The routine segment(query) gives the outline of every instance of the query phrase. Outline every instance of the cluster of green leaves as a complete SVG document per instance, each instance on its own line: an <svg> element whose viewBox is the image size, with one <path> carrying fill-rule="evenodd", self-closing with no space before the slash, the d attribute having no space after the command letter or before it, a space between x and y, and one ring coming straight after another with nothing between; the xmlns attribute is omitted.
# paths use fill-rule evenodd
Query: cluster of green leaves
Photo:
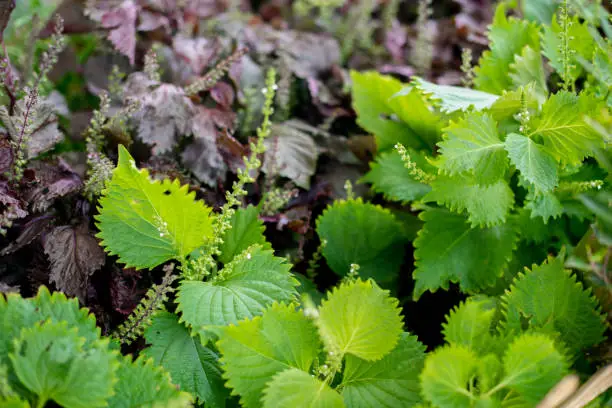
<svg viewBox="0 0 612 408"><path fill-rule="evenodd" d="M129 357L122 357L108 338L102 338L93 316L85 309L79 309L77 298L69 300L60 292L51 294L46 287L41 287L36 297L25 299L15 294L0 297L0 327L2 334L0 338L0 406L17 408L44 407L47 402L53 401L61 406L71 408L102 407L106 406L119 407L151 406L178 407L190 406L192 398L189 394L178 390L170 381L168 374L153 364L152 360L141 357L134 361Z"/></svg>
<svg viewBox="0 0 612 408"><path fill-rule="evenodd" d="M375 135L379 153L364 181L372 184L372 189L392 201L411 202L423 224L415 241L414 297L418 299L425 291L435 291L456 282L465 293L495 293L506 284L516 270L542 260L551 245L558 250L562 244L571 244L567 225L584 223L593 216L578 198L579 193L607 186L607 170L601 163L609 161L609 82L604 74L612 68L609 59L612 49L609 40L591 34L598 27L566 12L561 27L554 19L548 26L507 16L506 5L499 5L489 33L491 44L475 69L474 89L437 85L417 78L408 87L393 78L375 73L352 73L354 106L361 126ZM546 76L542 54L562 80L562 89L550 92L555 86L555 78ZM577 80L585 80L586 86L579 94L574 91Z"/></svg>
<svg viewBox="0 0 612 408"><path fill-rule="evenodd" d="M131 357L121 357L107 338L102 340L94 318L76 302L43 287L33 300L13 295L0 299L0 324L4 334L0 348L0 401L4 406L41 407L50 399L65 407L189 406L194 397L211 407L233 405L232 394L243 407L408 407L412 406L469 407L483 404L493 407L533 407L564 376L583 350L601 341L605 326L595 298L563 266L561 258L552 259L519 275L503 297L474 296L449 313L442 331L447 344L428 354L416 337L404 331L397 300L371 280L347 278L316 307L307 297L303 302L276 302L230 325L208 325L197 334L170 312L159 312L145 334L149 346L134 363ZM206 315L214 301L198 309ZM152 366L153 360L167 371Z"/></svg>

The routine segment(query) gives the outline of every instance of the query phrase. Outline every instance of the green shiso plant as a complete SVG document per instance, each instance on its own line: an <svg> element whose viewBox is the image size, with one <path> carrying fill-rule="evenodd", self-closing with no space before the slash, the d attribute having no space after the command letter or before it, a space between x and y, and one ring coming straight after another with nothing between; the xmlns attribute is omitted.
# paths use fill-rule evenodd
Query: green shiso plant
<svg viewBox="0 0 612 408"><path fill-rule="evenodd" d="M243 205L248 186L258 178L274 111L276 71L268 70L261 123L221 208L215 212L177 179L154 179L146 168L139 168L126 147L119 145L116 167L104 155L102 163L88 163L91 174L99 174L87 197L99 207L95 222L101 246L123 266L139 270L164 269L162 282L152 285L128 318L108 336L102 336L94 317L75 300L41 287L36 296L26 299L16 294L0 295L0 407L39 407L55 404L65 407L338 407L359 408L382 407L534 407L557 396L558 384L569 378L587 379L603 362L587 358L605 339L610 324L594 292L609 291L610 217L610 88L612 44L599 33L611 31L608 16L572 12L567 1L549 15L523 6L527 20L509 16L506 2L499 5L489 32L490 46L464 82L475 88L443 86L416 77L408 84L375 72L351 72L352 94L359 125L375 136L379 152L362 181L394 205L392 210L355 196L349 183L346 198L330 204L315 221L320 244L309 262L307 276L298 274L287 259L279 256L265 237L261 216L270 200L263 197L259 206ZM444 344L429 350L405 325L412 303L428 293L449 289L453 285L465 298L446 315L441 331ZM408 242L414 246L414 290L407 302L395 290ZM323 258L338 281L322 295L313 283ZM590 407L607 406L611 396L600 391L579 396ZM109 119L103 105L91 124L94 131ZM97 135L90 133L87 148L97 153ZM142 345L138 357L120 355L133 353L136 341Z"/></svg>

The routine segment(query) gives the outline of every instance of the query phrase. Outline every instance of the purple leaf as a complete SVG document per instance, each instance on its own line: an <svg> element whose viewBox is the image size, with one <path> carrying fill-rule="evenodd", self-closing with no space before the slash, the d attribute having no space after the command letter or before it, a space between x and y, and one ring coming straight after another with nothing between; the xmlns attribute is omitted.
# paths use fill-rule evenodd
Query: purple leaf
<svg viewBox="0 0 612 408"><path fill-rule="evenodd" d="M104 252L88 229L87 224L81 224L75 227L71 226L63 226L57 227L46 236L43 244L45 253L48 257L51 268L50 280L55 283L57 287L68 295L78 297L80 301L84 303L86 299L89 277L104 264L105 258Z"/></svg>
<svg viewBox="0 0 612 408"><path fill-rule="evenodd" d="M138 124L138 135L143 142L154 145L154 154L165 153L173 148L177 140L178 136L190 134L192 127L192 120L195 113L195 108L192 102L185 94L182 88L168 84L162 84L155 90L143 93L129 93L130 97L137 97L140 101L140 110L133 116Z"/></svg>
<svg viewBox="0 0 612 408"><path fill-rule="evenodd" d="M229 110L234 101L235 95L233 87L225 82L218 82L210 91L212 99L216 101L223 109Z"/></svg>
<svg viewBox="0 0 612 408"><path fill-rule="evenodd" d="M51 162L35 162L29 170L35 172L35 180L31 183L32 187L24 192L24 199L30 204L30 208L33 213L38 213L46 211L53 203L56 199L64 197L77 192L82 188L83 183L80 177L60 158L58 166Z"/></svg>
<svg viewBox="0 0 612 408"><path fill-rule="evenodd" d="M139 8L132 0L127 0L117 7L103 14L101 21L101 27L111 29L108 34L108 38L117 50L128 57L132 66L135 62L136 38L136 21Z"/></svg>
<svg viewBox="0 0 612 408"><path fill-rule="evenodd" d="M173 47L177 56L185 61L193 71L193 75L200 75L205 68L212 63L213 58L216 56L218 50L218 46L216 42L202 37L196 38L188 38L182 35L177 35L173 41Z"/></svg>
<svg viewBox="0 0 612 408"><path fill-rule="evenodd" d="M3 39L3 33L7 26L9 22L11 13L15 7L15 0L0 0L0 41L4 40Z"/></svg>
<svg viewBox="0 0 612 408"><path fill-rule="evenodd" d="M11 253L15 252L28 245L48 229L54 219L53 215L45 215L36 217L28 221L22 228L19 236L0 252L0 256L5 256Z"/></svg>
<svg viewBox="0 0 612 408"><path fill-rule="evenodd" d="M158 13L151 12L147 10L142 10L139 14L139 22L137 30L146 32L149 31L153 31L161 27L168 29L170 28L170 22L168 18L162 14Z"/></svg>
<svg viewBox="0 0 612 408"><path fill-rule="evenodd" d="M407 42L407 33L405 27L402 26L397 19L394 19L392 23L391 28L385 32L385 37L384 44L386 48L391 55L393 60L397 63L401 63L404 58L404 48Z"/></svg>

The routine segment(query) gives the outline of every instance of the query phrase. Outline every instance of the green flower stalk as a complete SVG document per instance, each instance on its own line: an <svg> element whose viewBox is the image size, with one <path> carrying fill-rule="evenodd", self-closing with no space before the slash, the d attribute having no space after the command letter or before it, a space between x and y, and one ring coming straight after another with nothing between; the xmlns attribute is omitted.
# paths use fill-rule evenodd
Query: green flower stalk
<svg viewBox="0 0 612 408"><path fill-rule="evenodd" d="M266 86L262 91L266 97L262 111L264 119L261 125L257 130L257 140L250 143L250 155L244 159L245 166L237 172L238 179L234 182L232 188L226 195L226 202L222 207L220 212L213 225L213 234L203 249L201 256L182 263L182 274L185 279L192 280L201 280L205 277L209 276L216 271L216 262L214 257L220 255L220 246L223 241L223 236L227 230L231 228L231 220L235 212L234 207L240 206L243 197L247 195L245 184L253 183L262 164L259 158L266 150L264 141L271 133L271 123L270 119L274 111L273 105L276 88L276 71L271 68L267 75Z"/></svg>

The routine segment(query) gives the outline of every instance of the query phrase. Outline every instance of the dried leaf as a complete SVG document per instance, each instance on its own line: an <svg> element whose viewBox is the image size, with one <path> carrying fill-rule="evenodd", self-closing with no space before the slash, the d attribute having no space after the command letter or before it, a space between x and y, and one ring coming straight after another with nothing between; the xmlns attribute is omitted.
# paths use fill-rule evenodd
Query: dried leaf
<svg viewBox="0 0 612 408"><path fill-rule="evenodd" d="M103 14L101 20L101 24L103 28L111 29L108 34L108 38L117 50L128 57L132 66L135 62L136 40L136 20L140 7L135 4L133 0L127 0L117 7L110 10Z"/></svg>
<svg viewBox="0 0 612 408"><path fill-rule="evenodd" d="M86 299L89 277L104 264L105 258L104 252L88 229L87 224L81 224L75 227L69 226L56 227L52 232L48 234L44 242L44 250L49 259L51 266L50 280L55 283L57 287L68 295L77 297L83 303Z"/></svg>
<svg viewBox="0 0 612 408"><path fill-rule="evenodd" d="M306 189L310 188L310 177L314 174L318 156L318 150L311 136L306 133L291 126L285 123L272 125L271 136L265 140L267 148L265 155L264 165L262 170L268 174L277 173L292 180L299 186Z"/></svg>

